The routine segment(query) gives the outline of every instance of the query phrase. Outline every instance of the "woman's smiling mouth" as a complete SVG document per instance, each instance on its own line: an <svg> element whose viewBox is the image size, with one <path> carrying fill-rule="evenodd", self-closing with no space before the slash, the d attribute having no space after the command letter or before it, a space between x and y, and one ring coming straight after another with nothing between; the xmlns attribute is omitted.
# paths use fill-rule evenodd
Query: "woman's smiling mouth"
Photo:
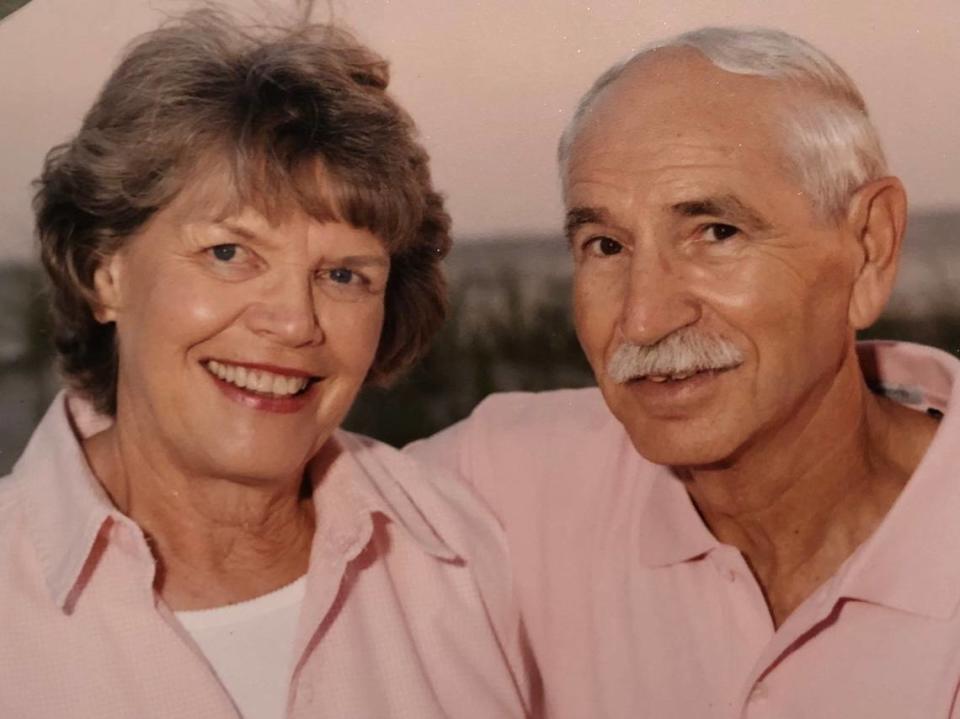
<svg viewBox="0 0 960 719"><path fill-rule="evenodd" d="M275 398L279 399L292 397L302 394L315 378L290 371L279 372L242 365L231 364L215 360L207 360L203 364L210 373L223 382L252 394L259 395L265 398Z"/></svg>

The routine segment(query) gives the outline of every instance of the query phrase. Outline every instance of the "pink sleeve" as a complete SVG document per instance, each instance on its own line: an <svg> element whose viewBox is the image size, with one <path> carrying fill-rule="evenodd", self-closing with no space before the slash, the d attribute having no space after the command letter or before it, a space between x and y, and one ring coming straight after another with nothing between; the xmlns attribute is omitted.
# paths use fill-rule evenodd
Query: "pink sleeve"
<svg viewBox="0 0 960 719"><path fill-rule="evenodd" d="M406 446L403 451L428 465L442 468L447 471L455 473L472 485L473 483L467 460L468 453L467 438L472 417L455 424L427 438L416 441Z"/></svg>

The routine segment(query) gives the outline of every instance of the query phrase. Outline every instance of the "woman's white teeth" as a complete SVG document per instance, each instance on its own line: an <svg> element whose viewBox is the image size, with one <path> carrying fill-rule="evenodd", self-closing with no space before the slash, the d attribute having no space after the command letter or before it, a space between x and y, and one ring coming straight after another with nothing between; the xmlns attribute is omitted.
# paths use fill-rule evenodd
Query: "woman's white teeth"
<svg viewBox="0 0 960 719"><path fill-rule="evenodd" d="M217 377L238 387L264 394L270 394L280 396L287 396L295 394L303 390L309 382L307 378L280 375L262 370L255 370L240 366L228 365L212 360L206 363L207 368Z"/></svg>

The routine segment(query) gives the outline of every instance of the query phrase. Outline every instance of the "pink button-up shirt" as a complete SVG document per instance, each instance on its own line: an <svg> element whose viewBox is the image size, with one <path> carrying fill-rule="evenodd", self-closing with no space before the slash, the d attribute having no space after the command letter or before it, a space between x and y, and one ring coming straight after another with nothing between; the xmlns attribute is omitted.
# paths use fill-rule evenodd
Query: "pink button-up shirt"
<svg viewBox="0 0 960 719"><path fill-rule="evenodd" d="M292 656L296 659L290 683L287 717L354 719L470 717L480 719L524 716L529 693L503 540L495 521L463 486L383 445L345 432L336 436L344 450L314 491L318 525L311 550L304 603ZM11 476L0 480L0 716L4 719L114 718L119 719L215 719L240 716L202 654L154 591L155 562L138 526L113 507L86 463L76 435L94 431L103 421L73 399L68 406L61 394L43 420Z"/></svg>
<svg viewBox="0 0 960 719"><path fill-rule="evenodd" d="M507 532L524 622L543 678L548 718L588 719L640 717L699 719L746 717L838 719L934 719L960 716L960 381L960 362L944 352L917 346L882 342L862 347L861 360L871 379L895 399L923 411L946 412L928 452L878 530L776 631L758 585L738 550L718 542L705 527L682 485L669 471L640 457L596 390L501 395L484 402L467 421L411 448L413 454L457 469L480 489L500 517Z"/></svg>

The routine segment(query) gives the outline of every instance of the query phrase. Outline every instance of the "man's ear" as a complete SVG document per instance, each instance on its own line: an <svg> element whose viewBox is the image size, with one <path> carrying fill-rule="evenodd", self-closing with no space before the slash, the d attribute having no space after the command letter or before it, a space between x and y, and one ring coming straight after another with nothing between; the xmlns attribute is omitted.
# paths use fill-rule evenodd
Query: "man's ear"
<svg viewBox="0 0 960 719"><path fill-rule="evenodd" d="M851 294L849 309L849 320L852 327L858 330L866 328L875 322L885 307L894 284L907 217L907 197L901 182L896 177L884 177L867 183L856 192L848 205L847 226L859 244L861 264Z"/></svg>
<svg viewBox="0 0 960 719"><path fill-rule="evenodd" d="M105 324L116 320L121 298L120 286L122 263L120 252L115 252L102 260L94 272L93 279L96 298L96 304L93 309L93 313L98 322Z"/></svg>

